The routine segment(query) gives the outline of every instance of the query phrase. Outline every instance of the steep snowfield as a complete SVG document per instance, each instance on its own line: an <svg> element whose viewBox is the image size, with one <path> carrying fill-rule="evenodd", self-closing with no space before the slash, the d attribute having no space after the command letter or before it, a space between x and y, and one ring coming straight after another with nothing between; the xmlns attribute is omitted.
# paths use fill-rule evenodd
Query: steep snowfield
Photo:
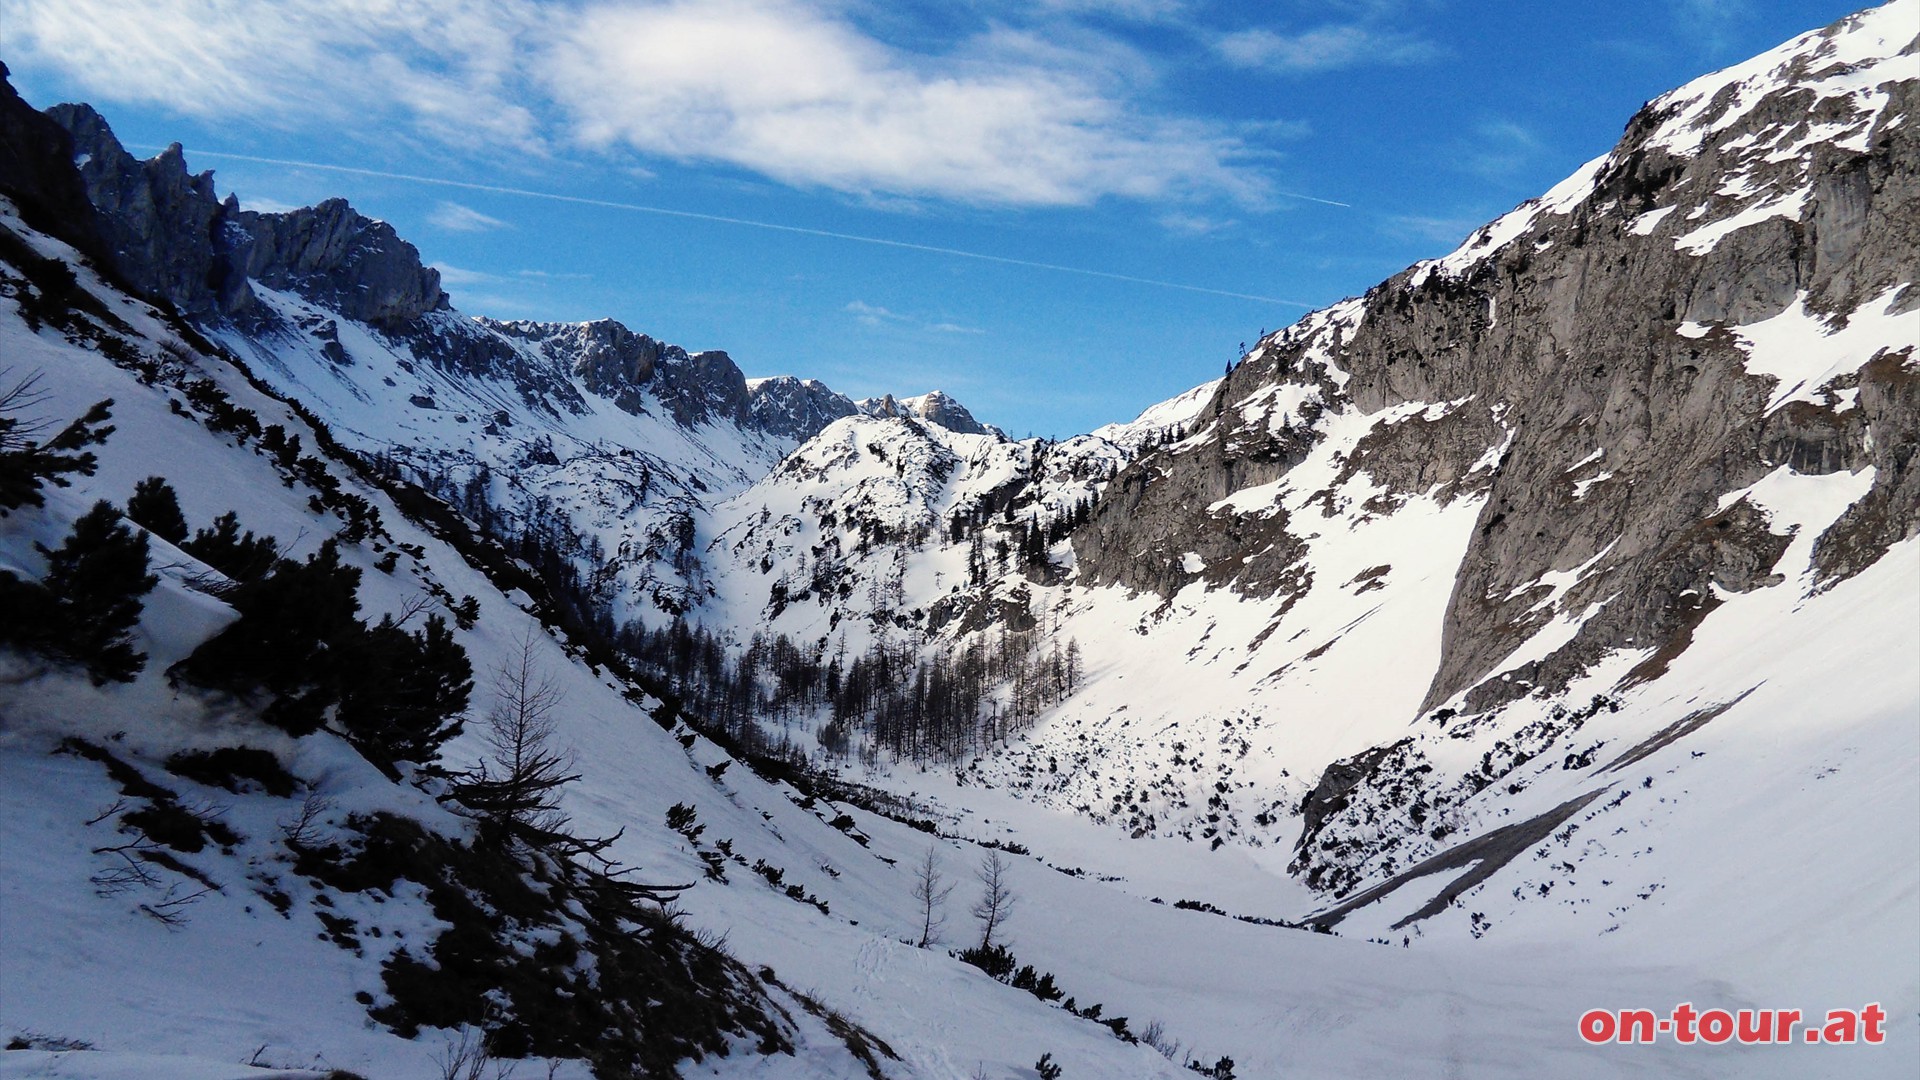
<svg viewBox="0 0 1920 1080"><path fill-rule="evenodd" d="M948 533L955 520L980 521L987 549L1017 525L1059 521L1100 494L1109 478L1151 442L1184 431L1206 405L1216 384L1209 383L1145 411L1138 419L1058 442L958 431L911 415L846 417L805 443L749 488L718 504L701 534L701 547L714 575L715 595L698 615L708 626L743 637L754 628L782 632L833 653L843 648L857 654L879 636L919 635L934 630L929 611L942 602L963 606L1022 583L1017 575L985 587L968 582L969 539L956 539ZM1070 566L1071 548L1056 543L1051 554Z"/></svg>
<svg viewBox="0 0 1920 1080"><path fill-rule="evenodd" d="M328 423L347 446L365 453L389 453L422 476L442 476L449 492L473 492L512 534L562 524L582 546L597 545L599 573L617 618L653 618L699 601L704 581L683 552L709 499L744 487L776 462L789 444L715 415L684 424L648 385L638 389L624 410L609 395L582 389L572 373L527 342L451 312L427 315L429 329L452 349L473 349L478 338L498 354L486 370L457 370L421 358L431 345L419 349L294 296L255 285L255 291L290 327L283 333L263 335L229 330L219 337L278 392L300 400ZM290 328L330 327L326 337Z"/></svg>
<svg viewBox="0 0 1920 1080"><path fill-rule="evenodd" d="M103 1052L0 1054L0 1074L25 1076L216 1075L205 1066L151 1055L275 1064L352 1070L374 1077L433 1076L441 1039L400 1040L368 1020L355 992L380 993L380 958L437 925L418 896L398 895L375 910L364 896L323 901L275 855L271 839L301 801L205 788L165 773L159 761L178 750L242 744L271 750L332 803L328 828L349 813L387 809L456 836L468 827L421 792L391 784L332 735L294 739L169 685L163 670L224 624L223 606L184 586L200 567L157 542L155 564L166 582L150 596L137 644L151 655L147 672L132 685L100 689L37 662L11 656L0 700L0 852L1 1028L9 1038L81 1041ZM482 599L480 625L459 635L479 674L473 712L483 714L491 697L487 676L529 636L564 700L563 732L584 777L568 807L583 831L626 834L612 853L658 883L700 881L703 862L662 821L673 803L694 805L711 842L728 837L744 860L727 884L703 883L682 899L689 917L721 934L748 927L733 949L754 965L774 963L797 992L830 985L823 974L877 949L908 922L908 876L755 776L692 732L666 732L620 686L576 659L440 539L406 519L380 492L346 481L380 508L396 545L419 545L391 576L376 570L374 552L348 545L345 557L364 571L363 614L400 610L429 584ZM171 394L50 331L30 332L5 299L0 315L0 347L19 373L40 372L44 414L61 418L112 396L116 433L99 451L99 474L51 495L46 509L13 513L0 533L0 563L33 571L33 541L53 542L94 498L123 499L140 477L169 476L192 522L237 507L247 528L274 532L301 556L338 528L260 454L171 411ZM1105 1075L1176 1075L1159 1057L945 958L899 947L912 957L884 999L827 1000L902 1049L890 1076L938 1076L950 1045L930 1018L892 1008L893 1003L946 999L1004 1037L979 1052L1012 1068L1045 1053ZM230 850L185 859L218 887L182 908L184 920L171 928L143 910L170 897L137 889L103 896L91 878L111 865L112 813L117 787L94 761L52 753L70 735L91 739L168 784L242 837ZM744 1048L689 1075L866 1077L866 1069L791 997L785 999L799 1055L757 1059ZM145 305L118 296L80 269L80 281L141 335L148 355L177 362L190 351ZM218 361L189 359L191 370L217 381L236 403L314 443L313 431ZM325 910L391 929L348 950L330 943L314 912ZM770 887L748 867L761 858L832 905L832 918ZM76 261L62 245L34 234L9 213L2 222L46 252ZM448 747L449 764L470 763L482 749L472 732ZM284 918L265 897L274 887L289 895ZM199 887L170 877L181 896Z"/></svg>
<svg viewBox="0 0 1920 1080"><path fill-rule="evenodd" d="M1308 317L1251 353L1303 349L1302 376L1222 398L1214 383L1050 453L1093 463L1081 484L1029 444L983 443L899 421L845 419L721 509L707 549L725 585L702 617L716 628L772 628L841 656L875 639L965 638L976 624L934 616L1016 598L1055 642L1075 641L1086 658L1083 685L1027 732L963 765L957 780L899 765L872 775L883 786L935 796L960 820L992 805L998 829L1054 834L1049 808L1104 827L1134 843L1090 841L1084 866L1138 896L1170 893L1165 838L1197 841L1236 870L1197 872L1181 893L1249 916L1325 922L1344 935L1452 949L1454 942L1578 942L1605 958L1678 957L1758 996L1852 991L1908 1003L1920 998L1920 942L1912 916L1920 897L1920 667L1920 539L1899 541L1867 571L1835 583L1816 574L1814 543L1874 489L1874 466L1803 475L1787 467L1720 500L1719 511L1750 507L1785 548L1755 588L1693 597L1705 615L1671 654L1650 643L1609 650L1565 685L1534 688L1529 675L1618 599L1592 587L1618 557L1606 543L1488 600L1525 600L1527 618L1489 677L1515 683L1515 700L1460 724L1467 692L1422 708L1442 658L1444 616L1514 430L1506 401L1419 401L1373 408L1348 399L1337 357L1366 314L1356 299ZM1629 225L1691 251L1754 223L1776 188L1799 190L1825 152L1860 152L1888 106L1888 83L1920 77L1911 41L1920 6L1904 0L1675 91L1649 106L1645 143L1677 156L1713 152L1730 175L1715 191L1682 190ZM1054 546L1049 574L1011 571L982 587L967 583L968 544L942 527L999 492L986 543L1106 485L1102 463L1121 468L1172 431L1168 469L1230 418L1234 432L1312 433L1312 446L1275 481L1234 489L1194 514L1231 511L1255 563L1262 543L1301 546L1284 579L1251 590L1199 552L1174 553L1187 582L1165 597L1082 582L1068 544ZM1797 401L1846 413L1859 393L1849 383L1868 361L1911 365L1920 319L1898 287L1835 315L1799 304L1765 318L1681 324L1679 334L1737 341L1748 373L1774 381L1764 416ZM1404 426L1438 425L1465 409L1487 410L1506 432L1465 475L1409 489L1376 480L1367 453ZM1414 268L1408 291L1436 272L1466 279L1546 217L1619 213L1594 201L1596 180L1619 162L1604 154L1546 195L1483 229L1450 257ZM1564 473L1570 500L1588 498L1633 448L1600 444ZM1386 780L1307 805L1338 764ZM1728 134L1765 98L1779 115L1760 139ZM860 543L862 520L893 530L892 543ZM1331 860L1304 859L1296 844L1306 829Z"/></svg>

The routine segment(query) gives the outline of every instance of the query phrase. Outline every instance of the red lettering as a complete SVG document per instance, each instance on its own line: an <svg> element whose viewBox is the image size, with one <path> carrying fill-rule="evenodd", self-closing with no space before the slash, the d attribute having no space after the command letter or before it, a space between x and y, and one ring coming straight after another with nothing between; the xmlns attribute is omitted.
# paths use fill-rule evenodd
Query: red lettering
<svg viewBox="0 0 1920 1080"><path fill-rule="evenodd" d="M1694 1022L1696 1014L1689 1003L1681 1003L1674 1008L1672 1015L1676 1041L1682 1044L1692 1044L1695 1040Z"/></svg>
<svg viewBox="0 0 1920 1080"><path fill-rule="evenodd" d="M1884 1043L1885 1035L1883 1024L1887 1016L1879 1003L1872 1003L1865 1006L1861 1012L1864 1023L1863 1040L1870 1045Z"/></svg>

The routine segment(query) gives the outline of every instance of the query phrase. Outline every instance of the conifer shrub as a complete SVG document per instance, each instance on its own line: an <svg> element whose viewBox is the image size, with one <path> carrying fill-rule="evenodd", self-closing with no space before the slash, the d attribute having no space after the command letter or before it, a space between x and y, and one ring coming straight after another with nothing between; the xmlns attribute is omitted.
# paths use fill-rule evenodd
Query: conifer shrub
<svg viewBox="0 0 1920 1080"><path fill-rule="evenodd" d="M133 648L132 633L143 609L143 598L159 580L148 572L147 534L133 531L112 504L102 500L78 520L59 549L35 545L48 562L48 576L37 584L0 571L0 642L82 665L95 685L132 681L144 667L146 656Z"/></svg>
<svg viewBox="0 0 1920 1080"><path fill-rule="evenodd" d="M189 528L181 509L176 492L163 477L151 476L137 483L133 494L127 502L126 515L130 520L177 547L187 539Z"/></svg>

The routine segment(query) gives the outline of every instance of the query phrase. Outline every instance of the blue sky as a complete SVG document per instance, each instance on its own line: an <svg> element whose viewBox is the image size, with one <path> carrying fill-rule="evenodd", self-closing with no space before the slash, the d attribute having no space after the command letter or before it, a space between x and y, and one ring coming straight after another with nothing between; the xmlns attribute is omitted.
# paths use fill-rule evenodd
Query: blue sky
<svg viewBox="0 0 1920 1080"><path fill-rule="evenodd" d="M1453 246L1475 226L1543 190L1610 146L1635 108L1667 89L1851 12L1852 3L1695 0L1569 4L1376 0L1226 4L1179 0L978 0L937 4L818 0L587 0L575 3L342 0L0 0L0 53L28 101L90 100L143 153L174 140L248 205L273 210L341 194L418 245L464 311L512 318L614 318L671 343L727 350L748 373L814 376L853 396L945 389L1012 433L1066 435L1117 420L1215 375L1245 342Z"/></svg>

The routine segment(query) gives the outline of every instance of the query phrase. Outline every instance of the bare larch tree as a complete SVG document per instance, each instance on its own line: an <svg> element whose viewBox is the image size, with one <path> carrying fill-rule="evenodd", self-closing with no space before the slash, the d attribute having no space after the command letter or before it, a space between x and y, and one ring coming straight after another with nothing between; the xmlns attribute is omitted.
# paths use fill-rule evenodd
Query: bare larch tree
<svg viewBox="0 0 1920 1080"><path fill-rule="evenodd" d="M923 917L923 930L916 947L924 949L938 942L945 921L944 904L955 886L947 881L939 870L935 846L930 844L923 859L915 867L914 899L919 902Z"/></svg>
<svg viewBox="0 0 1920 1080"><path fill-rule="evenodd" d="M992 947L995 933L1011 915L1015 900L1006 873L1008 866L998 850L989 851L976 873L985 890L980 899L971 908L972 915L981 922L982 938L979 948L984 951Z"/></svg>

